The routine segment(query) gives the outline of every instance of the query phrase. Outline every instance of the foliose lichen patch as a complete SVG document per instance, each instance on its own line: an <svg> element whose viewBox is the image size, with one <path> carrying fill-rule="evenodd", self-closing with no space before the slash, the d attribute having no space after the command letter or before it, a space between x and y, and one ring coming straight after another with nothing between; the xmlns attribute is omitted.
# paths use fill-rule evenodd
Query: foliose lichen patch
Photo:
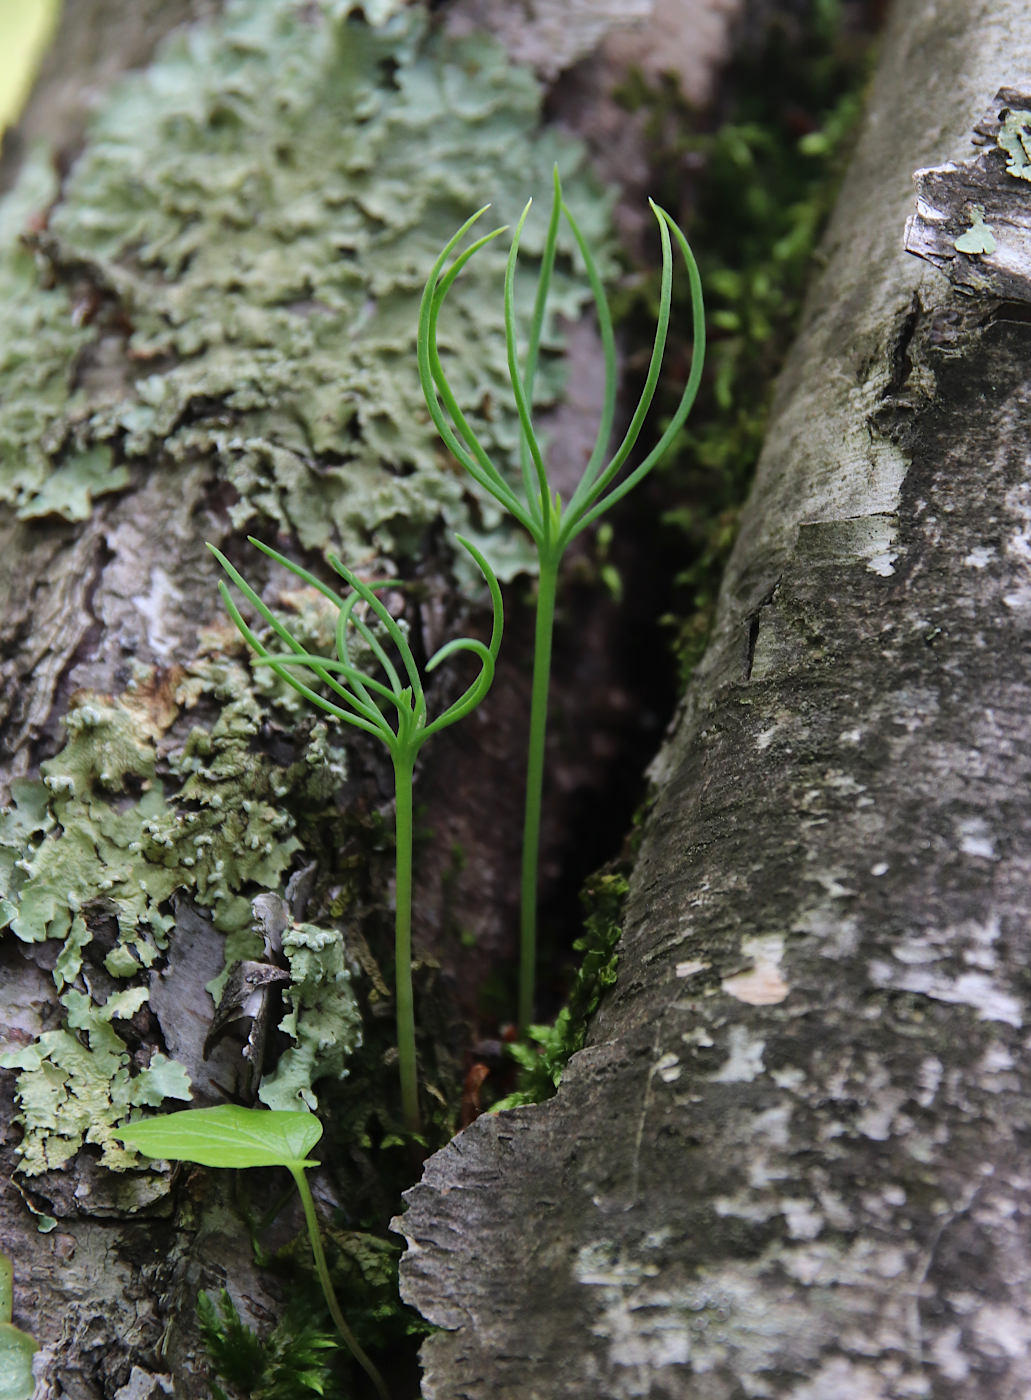
<svg viewBox="0 0 1031 1400"><path fill-rule="evenodd" d="M555 161L584 234L606 267L607 199L585 173L580 145L540 128L540 89L487 38L453 43L436 33L424 6L389 0L230 0L217 18L172 36L146 71L124 78L89 124L81 152L62 176L46 149L32 152L0 210L0 500L21 519L86 520L98 497L130 487L145 473L205 465L229 490L233 526L280 530L306 549L333 548L345 558L413 555L442 523L481 543L502 577L533 562L520 533L443 454L423 404L414 354L421 289L439 248L478 205L493 201L497 222L513 222L527 195L549 191ZM0 926L24 941L57 943L54 977L66 1024L0 1060L17 1072L24 1172L60 1166L88 1141L113 1168L133 1161L109 1135L130 1106L189 1096L186 1070L131 1034L132 1019L145 1016L148 976L174 937L172 891L184 890L226 936L226 962L260 954L250 901L259 890L279 891L299 845L296 810L331 806L346 752L322 724L301 731L296 698L270 674L247 670L223 636L158 673L142 670L124 693L74 696L63 748L0 816ZM360 1033L338 931L297 923L284 947L293 976L284 1028L294 1040L266 1094L309 1104L319 1074L342 1074ZM508 398L501 296L505 239L479 252L453 290L440 337L452 384L500 466L517 465L517 418ZM554 278L536 401L545 407L560 390L558 318L578 315L588 290L564 248ZM516 300L526 313L544 231L539 217L525 231ZM298 636L323 627L317 598L281 598L297 615ZM269 731L294 742L292 761L272 758Z"/></svg>
<svg viewBox="0 0 1031 1400"><path fill-rule="evenodd" d="M206 460L235 489L234 525L269 519L308 548L409 553L438 520L490 541L499 572L529 565L529 550L491 501L474 498L475 488L445 461L422 402L414 354L418 302L438 249L477 206L493 201L490 219L511 222L528 195L548 190L555 160L586 237L606 262L607 203L584 173L581 147L541 129L539 86L490 40L448 41L435 33L422 6L234 0L219 21L173 35L150 68L123 81L91 124L84 149L59 188L42 156L28 164L0 219L7 236L0 262L6 326L0 334L0 496L21 516L85 517L95 495L127 486L131 467ZM480 411L480 437L502 465L516 462L518 428L507 379L501 293L505 238L480 251L453 290L440 340L460 403ZM586 282L564 255L552 286L551 305L557 314L574 317L585 303ZM529 223L522 245L527 280L545 230L540 218ZM542 364L537 398L553 401L560 384L553 355ZM533 301L529 279L519 287L523 306Z"/></svg>
<svg viewBox="0 0 1031 1400"><path fill-rule="evenodd" d="M302 922L292 924L283 935L283 948L292 980L283 995L288 1007L279 1027L295 1042L282 1053L274 1072L263 1080L258 1096L270 1109L294 1110L303 1104L313 1111L318 1104L311 1086L319 1077L344 1077L350 1055L361 1044L362 1034L360 1015L352 986L344 937L339 930Z"/></svg>
<svg viewBox="0 0 1031 1400"><path fill-rule="evenodd" d="M327 801L333 773L339 780L345 760L321 725L314 725L292 761L277 765L256 746L259 728L267 713L251 686L249 669L233 655L216 652L157 681L144 671L121 697L78 693L65 721L66 744L43 768L43 781L14 784L14 805L0 815L0 926L26 942L55 941L59 946L52 972L67 1026L44 1032L35 1043L0 1057L0 1066L18 1071L22 1170L30 1174L61 1166L86 1142L101 1147L103 1164L114 1169L137 1163L109 1133L131 1107L191 1097L186 1068L157 1051L141 1064L118 1025L139 1013L148 1000L149 972L175 935L170 896L179 888L211 911L213 923L226 937L226 963L261 953L261 939L253 930L249 891L280 888L299 843L291 810ZM284 1028L296 1042L276 1078L279 1096L314 1102L310 1084L321 1075L346 1073L346 1058L360 1042L361 1030L337 931L302 925L296 935L308 952L299 965ZM191 724L191 712L218 702L214 720ZM281 730L296 727L296 717L277 710Z"/></svg>

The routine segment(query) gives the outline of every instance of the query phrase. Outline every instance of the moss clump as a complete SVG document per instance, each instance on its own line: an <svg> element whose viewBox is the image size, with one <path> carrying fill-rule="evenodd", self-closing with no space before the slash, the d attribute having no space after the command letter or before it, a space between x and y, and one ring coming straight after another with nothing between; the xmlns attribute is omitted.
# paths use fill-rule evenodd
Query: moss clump
<svg viewBox="0 0 1031 1400"><path fill-rule="evenodd" d="M214 1373L229 1389L212 1381L213 1400L227 1400L237 1396L255 1400L302 1400L313 1395L324 1396L332 1380L328 1359L339 1347L334 1334L318 1330L307 1317L287 1314L264 1339L243 1322L228 1291L223 1288L217 1300L204 1291L199 1294L197 1308L200 1331Z"/></svg>
<svg viewBox="0 0 1031 1400"><path fill-rule="evenodd" d="M220 19L173 35L147 70L123 80L93 121L83 150L58 191L41 158L31 164L0 216L8 235L0 257L6 321L0 335L0 495L22 518L54 513L82 519L93 495L127 486L133 465L205 461L235 490L234 525L264 517L312 550L332 544L343 555L412 553L440 520L490 544L491 557L511 571L531 562L521 536L444 461L421 396L413 353L419 296L436 251L478 203L493 202L500 220L510 220L528 194L549 188L551 165L560 161L569 198L593 247L606 244L607 204L584 174L581 147L540 127L540 92L531 74L509 64L502 49L486 38L452 43L435 33L421 5L231 0ZM502 461L517 462L517 422L507 387L501 296L504 248L492 244L468 269L452 294L445 350L460 401L484 405L485 446ZM575 317L588 292L583 277L571 275L566 250L551 299L557 314ZM527 229L522 287L528 303L543 228ZM547 356L538 379L542 403L559 389L555 356ZM36 224L28 246L16 236Z"/></svg>
<svg viewBox="0 0 1031 1400"><path fill-rule="evenodd" d="M659 470L666 525L673 528L676 558L691 560L676 576L676 600L670 623L683 683L704 651L724 565L736 534L738 517L762 447L774 380L793 337L815 245L832 205L859 114L868 66L869 38L848 32L835 0L813 0L798 17L776 22L761 45L747 46L727 75L728 107L717 127L706 132L675 89L629 83L623 96L630 107L647 112L662 200L675 212L689 189L693 203L682 219L698 256L708 307L707 375L690 420ZM644 317L650 322L655 291L646 287ZM689 323L686 305L679 324Z"/></svg>
<svg viewBox="0 0 1031 1400"><path fill-rule="evenodd" d="M582 957L566 1001L553 1024L528 1026L527 1043L511 1045L510 1052L520 1066L519 1086L516 1091L495 1105L497 1109L544 1101L555 1093L568 1059L585 1045L588 1027L606 989L615 983L618 958L616 949L622 930L622 915L629 886L625 870L619 867L600 871L587 881L581 895L584 911L584 932L572 946Z"/></svg>

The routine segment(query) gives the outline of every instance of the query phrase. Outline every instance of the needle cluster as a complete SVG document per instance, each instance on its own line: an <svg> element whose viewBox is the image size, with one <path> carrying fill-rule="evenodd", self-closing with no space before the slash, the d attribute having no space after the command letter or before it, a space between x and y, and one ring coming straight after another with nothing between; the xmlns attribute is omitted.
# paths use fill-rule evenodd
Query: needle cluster
<svg viewBox="0 0 1031 1400"><path fill-rule="evenodd" d="M491 686L503 629L503 604L497 579L487 560L468 540L458 538L482 571L492 599L493 625L489 643L464 637L447 642L426 663L427 673L457 653L470 652L481 662L478 674L461 696L434 719L429 718L420 670L404 630L376 593L397 584L396 579L367 584L330 553L329 564L351 589L346 597L282 554L253 538L250 543L322 594L338 608L334 657L308 653L219 549L208 545L233 583L287 649L272 652L244 618L224 580L219 586L231 618L259 659L314 706L382 740L393 761L396 794L395 993L403 1118L410 1132L420 1131L411 964L411 923L414 765L421 746L434 734L457 722L479 704ZM379 667L379 677L359 665L357 641Z"/></svg>
<svg viewBox="0 0 1031 1400"><path fill-rule="evenodd" d="M446 264L488 206L471 216L443 248L431 272L422 298L418 335L418 365L428 409L441 438L472 479L493 496L530 534L538 553L539 575L525 801L521 893L519 1024L524 1028L532 1021L536 958L537 874L551 652L559 569L568 544L638 484L663 456L688 416L701 380L705 342L704 311L699 270L684 234L666 211L649 199L660 234L662 266L657 324L644 387L625 433L615 452L609 452L616 406L617 370L612 317L597 265L574 217L564 201L556 167L552 207L526 345L520 359L515 309L514 287L520 240L531 205L526 203L513 234L504 283L504 310L509 374L521 429L520 480L514 484L492 461L456 399L440 360L437 326L447 296L462 270L481 248L505 231L502 227L482 236ZM552 487L532 416L533 392L561 221L564 217L582 257L596 310L605 366L603 407L593 448L576 488L566 503ZM688 273L692 308L693 353L690 372L677 408L655 445L626 475L621 474L639 438L653 400L662 365L670 319L673 267L671 236L678 246Z"/></svg>

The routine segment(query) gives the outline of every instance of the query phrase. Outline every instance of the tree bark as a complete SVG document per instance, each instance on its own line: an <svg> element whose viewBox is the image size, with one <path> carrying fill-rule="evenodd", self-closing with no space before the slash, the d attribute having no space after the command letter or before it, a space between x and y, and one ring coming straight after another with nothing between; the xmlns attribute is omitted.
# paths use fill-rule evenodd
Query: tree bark
<svg viewBox="0 0 1031 1400"><path fill-rule="evenodd" d="M441 1329L423 1345L426 1400L539 1400L677 1396L698 1400L1024 1397L1031 1386L1026 937L1031 813L1028 797L1029 462L1031 332L1024 307L965 295L901 247L916 170L971 156L971 131L1001 87L1018 85L1031 60L1024 6L952 0L895 6L860 141L828 233L802 332L783 376L759 473L725 582L715 632L655 771L657 788L626 911L618 981L552 1102L479 1120L427 1163L422 1183L407 1193L403 1295ZM1014 175L1008 194L1026 209L1028 185Z"/></svg>

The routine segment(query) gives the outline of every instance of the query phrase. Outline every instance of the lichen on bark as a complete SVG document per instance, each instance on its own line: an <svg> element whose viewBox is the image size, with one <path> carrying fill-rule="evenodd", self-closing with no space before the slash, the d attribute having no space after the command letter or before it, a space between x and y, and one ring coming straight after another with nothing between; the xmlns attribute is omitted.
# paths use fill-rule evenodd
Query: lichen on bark
<svg viewBox="0 0 1031 1400"><path fill-rule="evenodd" d="M570 200L592 245L605 245L605 201L584 174L581 149L569 139L538 131L540 89L487 38L447 43L431 33L421 7L387 6L378 25L356 6L234 0L222 20L172 36L148 70L124 79L92 121L84 149L59 186L38 153L9 197L4 225L11 235L3 254L7 345L0 338L0 495L23 517L85 518L92 496L128 487L132 466L210 460L235 493L234 525L270 520L311 550L407 552L441 519L490 544L509 569L527 566L530 554L485 497L470 516L471 485L443 466L414 368L414 331L423 278L436 250L476 205L493 200L499 218L510 220L527 195L546 187L552 161L560 161ZM461 402L487 406L481 435L504 462L515 460L518 429L507 386L500 286L504 249L494 244L469 267L453 293L445 347ZM570 274L567 248L552 288L552 310L572 318L584 304L586 285ZM539 401L554 400L561 379L550 354L541 366ZM531 262L544 232L531 222L522 246Z"/></svg>
<svg viewBox="0 0 1031 1400"><path fill-rule="evenodd" d="M143 673L121 698L80 693L66 719L67 743L43 768L43 781L16 784L14 806L0 815L0 867L4 892L0 923L25 942L48 941L56 945L52 974L70 1029L85 1033L86 1044L64 1029L45 1031L36 1042L2 1056L0 1065L17 1071L22 1128L21 1168L29 1174L60 1166L86 1141L103 1146L105 1166L124 1167L138 1160L109 1138L109 1129L135 1104L159 1105L163 1097L189 1098L190 1080L185 1068L155 1050L145 1062L134 1061L114 1022L135 1016L148 1000L152 970L165 956L176 926L169 902L176 891L210 910L213 927L225 936L226 962L261 953L261 940L252 928L250 890L279 888L299 846L290 804L326 804L325 774L342 768L343 754L327 747L324 726L314 726L293 762L277 766L253 747L265 714L240 660L224 656L205 659L155 685L153 674ZM345 1015L320 1056L309 1045L320 1033L311 1024L298 1027L296 1007L289 1032L309 1046L304 1061L311 1075L345 1072L342 1057L360 1041L360 1027ZM222 704L213 721L193 724L190 711L204 702ZM343 970L331 953L326 978L339 985ZM317 973L307 968L307 1001L313 1007ZM294 1067L293 1091L310 1097L311 1077L301 1084Z"/></svg>
<svg viewBox="0 0 1031 1400"><path fill-rule="evenodd" d="M82 676L64 717L64 744L0 817L0 876L5 924L21 940L53 943L55 992L80 1033L74 1067L64 1038L16 1048L5 1062L19 1073L24 1171L63 1163L83 1140L101 1141L109 1166L129 1160L105 1132L129 1104L187 1092L186 1064L129 1050L123 1022L148 1016L147 997L174 940L173 891L207 911L229 962L261 950L250 920L253 894L280 891L299 846L297 810L339 829L334 794L348 768L344 739L299 716L296 698L265 672L250 673L225 629L204 632L196 611L203 555L194 539L154 559L154 506L197 512L202 492L220 491L234 528L272 529L307 551L332 547L348 558L416 556L431 535L437 560L451 560L448 526L484 543L502 576L531 563L520 533L445 460L424 408L413 352L419 295L436 250L476 205L493 198L499 218L510 218L559 163L582 226L606 263L607 203L574 141L540 129L540 88L489 39L447 40L420 5L232 0L219 16L172 34L146 69L122 78L91 117L76 156L59 174L51 151L37 145L0 208L0 281L8 310L0 336L0 498L28 525L82 524L83 578L62 648L39 671L31 704L11 687L23 772L27 738L58 729L62 687ZM517 418L508 401L501 296L504 250L491 244L456 285L443 347L462 401L482 406L484 440L501 462L516 463ZM304 923L306 973L284 1027L296 1042L271 1093L313 1103L312 1080L345 1072L346 1055L360 1038L337 931ZM551 301L557 316L576 317L590 292L562 249ZM302 634L318 641L328 622L312 593L282 593ZM561 389L557 321L549 327L538 385L543 406ZM530 221L518 297L525 307L543 230ZM29 619L34 592L15 579L11 626ZM347 1026L331 1036L323 1001L335 995ZM101 1102L94 1090L108 1070L128 1086ZM72 1111L90 1079L90 1112Z"/></svg>

